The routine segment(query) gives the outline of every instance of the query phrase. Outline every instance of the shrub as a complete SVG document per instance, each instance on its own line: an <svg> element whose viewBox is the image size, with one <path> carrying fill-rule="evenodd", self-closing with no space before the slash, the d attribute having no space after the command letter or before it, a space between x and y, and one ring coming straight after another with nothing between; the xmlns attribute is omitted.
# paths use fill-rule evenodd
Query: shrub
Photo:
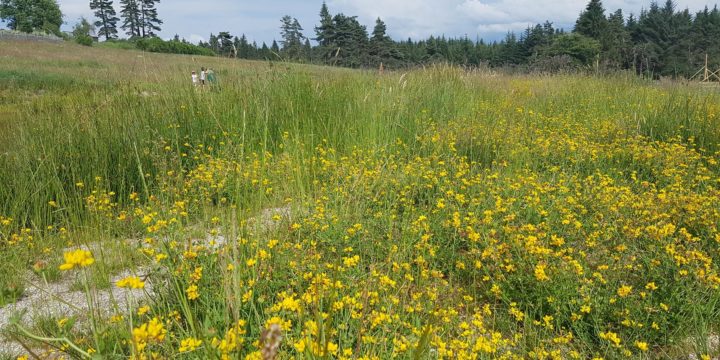
<svg viewBox="0 0 720 360"><path fill-rule="evenodd" d="M93 38L88 35L79 35L81 36L77 36L74 38L75 42L81 45L88 46L92 46L93 42Z"/></svg>
<svg viewBox="0 0 720 360"><path fill-rule="evenodd" d="M136 42L136 47L141 50L151 52L194 55L215 56L214 52L208 49L186 42L175 40L165 41L156 37L150 38L138 39Z"/></svg>

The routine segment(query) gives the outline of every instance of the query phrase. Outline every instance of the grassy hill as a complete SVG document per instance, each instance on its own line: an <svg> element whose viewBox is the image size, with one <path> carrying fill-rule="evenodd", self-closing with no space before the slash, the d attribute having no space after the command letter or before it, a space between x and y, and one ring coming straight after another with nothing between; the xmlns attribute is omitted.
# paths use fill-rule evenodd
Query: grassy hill
<svg viewBox="0 0 720 360"><path fill-rule="evenodd" d="M681 358L719 355L715 340L719 313L720 104L717 93L687 85L649 83L624 74L599 78L568 76L514 76L440 66L401 73L378 73L302 65L158 54L44 43L2 42L0 50L0 252L7 265L0 269L0 307L22 302L32 284L54 282L88 294L87 311L14 322L4 330L5 337L39 354L66 352L73 356L215 358L295 358L448 358ZM104 309L92 301L119 287L145 291L147 296ZM193 88L189 72L211 66L220 79L217 87Z"/></svg>

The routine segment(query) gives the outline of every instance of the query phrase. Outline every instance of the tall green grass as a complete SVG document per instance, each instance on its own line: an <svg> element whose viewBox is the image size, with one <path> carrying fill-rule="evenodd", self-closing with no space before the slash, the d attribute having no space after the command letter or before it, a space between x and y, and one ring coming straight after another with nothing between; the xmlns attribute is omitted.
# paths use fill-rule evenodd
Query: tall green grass
<svg viewBox="0 0 720 360"><path fill-rule="evenodd" d="M151 54L105 49L83 49L65 44L56 57L33 63L30 55L20 51L10 54L19 61L0 64L0 213L12 217L25 226L40 227L55 223L83 224L84 216L81 194L75 183L91 184L99 176L121 200L144 186L139 169L143 169L150 187L159 171L188 169L196 161L190 156L171 164L163 149L167 144L180 156L189 145L204 144L236 153L279 151L285 133L303 143L303 148L285 148L281 151L306 151L323 142L341 152L354 148L392 145L399 139L413 151L421 151L416 139L429 125L443 127L450 121L483 126L488 135L459 140L466 154L490 165L499 152L513 149L498 149L489 135L508 124L528 121L527 108L561 120L570 113L589 124L600 119L615 119L621 129L660 140L678 136L693 138L698 146L714 152L720 138L718 95L680 87L661 87L626 76L603 78L572 77L528 77L468 72L452 67L441 66L408 72L384 74L278 63L249 62ZM221 82L218 87L204 92L189 85L189 71L209 63L214 66ZM59 210L47 206L51 199L63 205ZM481 104L505 104L495 108ZM92 56L103 53L104 59Z"/></svg>

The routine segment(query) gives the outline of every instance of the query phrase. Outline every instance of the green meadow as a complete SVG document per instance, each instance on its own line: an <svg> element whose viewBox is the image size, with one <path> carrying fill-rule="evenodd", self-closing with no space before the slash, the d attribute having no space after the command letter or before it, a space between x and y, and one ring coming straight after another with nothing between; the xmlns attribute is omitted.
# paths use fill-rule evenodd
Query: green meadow
<svg viewBox="0 0 720 360"><path fill-rule="evenodd" d="M508 75L492 69L466 69L440 65L419 69L385 73L296 64L161 54L59 43L0 42L0 257L0 358L209 359L616 359L714 358L720 355L717 338L720 315L720 96L716 88L689 83L657 83L624 72L611 75ZM78 293L79 302L68 305L69 311L39 312L23 305L38 289L53 287L67 290L43 295L62 304L67 293ZM189 72L211 66L219 79L214 86L193 87Z"/></svg>

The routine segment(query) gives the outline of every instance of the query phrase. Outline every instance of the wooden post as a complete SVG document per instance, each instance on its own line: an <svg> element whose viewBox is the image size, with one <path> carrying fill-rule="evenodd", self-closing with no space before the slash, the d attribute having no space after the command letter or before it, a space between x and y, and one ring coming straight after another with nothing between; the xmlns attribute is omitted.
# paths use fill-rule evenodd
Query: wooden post
<svg viewBox="0 0 720 360"><path fill-rule="evenodd" d="M704 80L702 81L706 82L709 81L709 76L708 71L709 73L708 60L708 54L706 53L705 61L704 76Z"/></svg>
<svg viewBox="0 0 720 360"><path fill-rule="evenodd" d="M379 73L381 76L384 72L384 66L382 62L381 62L379 66Z"/></svg>

